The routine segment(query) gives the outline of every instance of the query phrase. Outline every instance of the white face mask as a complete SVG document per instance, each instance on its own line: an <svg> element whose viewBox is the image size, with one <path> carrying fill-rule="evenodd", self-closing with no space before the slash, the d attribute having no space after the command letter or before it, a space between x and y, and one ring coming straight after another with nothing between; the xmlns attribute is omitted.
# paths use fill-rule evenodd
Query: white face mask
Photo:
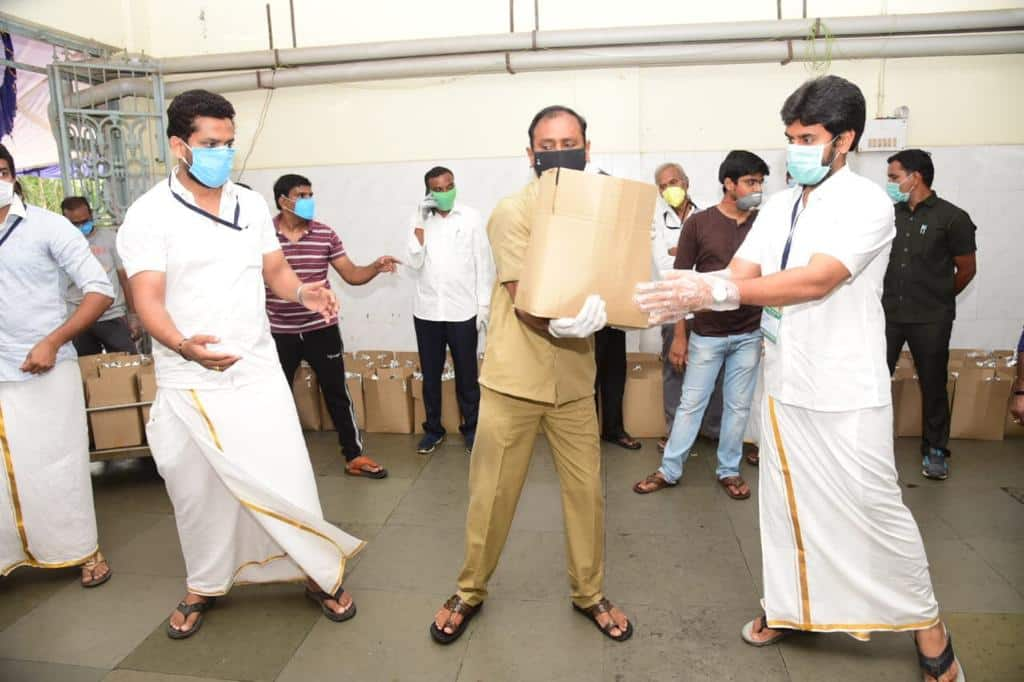
<svg viewBox="0 0 1024 682"><path fill-rule="evenodd" d="M12 203L14 194L14 183L0 180L0 207L7 206Z"/></svg>

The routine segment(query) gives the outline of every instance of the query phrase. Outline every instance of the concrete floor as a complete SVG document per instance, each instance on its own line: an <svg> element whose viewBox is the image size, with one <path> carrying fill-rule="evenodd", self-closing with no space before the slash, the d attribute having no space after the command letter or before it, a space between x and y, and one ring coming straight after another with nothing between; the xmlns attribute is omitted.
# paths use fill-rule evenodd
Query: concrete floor
<svg viewBox="0 0 1024 682"><path fill-rule="evenodd" d="M323 680L793 680L921 680L909 634L880 634L865 645L843 635L802 635L765 650L748 647L739 639L739 627L757 613L761 579L756 495L746 502L730 501L713 480L713 445L702 440L680 487L641 498L631 492L632 483L656 468L659 457L651 440L638 453L604 446L607 506L607 594L633 617L638 632L628 644L609 642L569 607L558 484L546 442L540 438L514 527L483 612L459 642L447 648L434 645L426 631L434 611L452 592L462 553L468 459L457 436L429 457L414 454L415 436L367 436L368 451L391 470L390 479L374 481L344 477L332 433L308 436L326 518L370 542L352 563L345 584L358 602L358 617L345 624L328 623L295 585L238 587L218 603L195 638L178 643L164 636L165 619L183 592L184 569L170 506L159 477L146 459L110 468L94 477L101 543L116 572L110 583L94 591L79 588L74 570L46 571L22 568L0 582L0 681L194 682L198 680L276 680L284 682ZM954 443L953 478L941 484L921 478L914 440L902 438L897 447L906 500L922 528L937 594L970 681L1024 679L1024 441ZM756 485L756 468L743 473Z"/></svg>

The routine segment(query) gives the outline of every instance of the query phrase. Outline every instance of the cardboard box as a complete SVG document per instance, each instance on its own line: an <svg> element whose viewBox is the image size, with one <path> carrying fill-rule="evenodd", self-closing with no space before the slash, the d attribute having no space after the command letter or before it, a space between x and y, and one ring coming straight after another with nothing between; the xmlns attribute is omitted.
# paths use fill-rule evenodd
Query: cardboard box
<svg viewBox="0 0 1024 682"><path fill-rule="evenodd" d="M148 356L143 356L135 355L125 352L115 352L113 353L105 353L82 356L78 356L78 362L83 381L90 376L98 376L100 364L110 364L121 361L126 358L132 357L141 358L148 358Z"/></svg>
<svg viewBox="0 0 1024 682"><path fill-rule="evenodd" d="M634 363L627 366L627 374L623 402L623 420L625 430L635 438L665 437L666 429L663 402L662 368L659 362Z"/></svg>
<svg viewBox="0 0 1024 682"><path fill-rule="evenodd" d="M919 380L912 367L898 366L892 378L892 392L894 435L898 437L920 437L923 432L923 403ZM953 405L956 387L956 375L951 373L947 380L947 398L950 411Z"/></svg>
<svg viewBox="0 0 1024 682"><path fill-rule="evenodd" d="M156 395L156 387L155 373L150 366L150 369L142 368L136 376L138 397L139 402L154 402ZM145 406L140 408L141 419L144 426L149 422L150 407Z"/></svg>
<svg viewBox="0 0 1024 682"><path fill-rule="evenodd" d="M351 403L356 415L356 426L361 430L365 429L365 410L363 394L363 376L359 373L346 371L346 385ZM336 427L330 414L323 393L321 389L320 396L320 409L321 429L325 431L335 431Z"/></svg>
<svg viewBox="0 0 1024 682"><path fill-rule="evenodd" d="M609 324L621 327L646 328L649 318L633 302L635 284L650 280L650 228L657 192L655 185L601 175L560 168L547 171L541 175L538 201L531 222L531 237L525 253L516 299L516 307L531 314L547 318L570 317L577 315L588 295L599 294L606 301Z"/></svg>
<svg viewBox="0 0 1024 682"><path fill-rule="evenodd" d="M660 364L662 360L660 353L628 352L626 354L627 367L632 365L645 363Z"/></svg>
<svg viewBox="0 0 1024 682"><path fill-rule="evenodd" d="M420 370L420 362L418 352L406 351L399 351L395 353L395 359L400 367L411 369L415 372Z"/></svg>
<svg viewBox="0 0 1024 682"><path fill-rule="evenodd" d="M321 431L320 406L320 393L315 374L310 366L303 361L295 373L292 386L294 400L300 423L303 430L314 431Z"/></svg>
<svg viewBox="0 0 1024 682"><path fill-rule="evenodd" d="M990 368L972 368L963 370L958 374L956 393L951 417L950 438L989 440L1002 440L1005 432L1005 409L1013 382L999 376Z"/></svg>
<svg viewBox="0 0 1024 682"><path fill-rule="evenodd" d="M445 373L442 378L441 424L447 433L458 433L461 425L462 419L458 404L454 376L450 373ZM425 406L423 396L423 381L422 374L417 373L410 378L410 385L414 408L413 423L413 432L417 434L424 433L423 424L426 420Z"/></svg>
<svg viewBox="0 0 1024 682"><path fill-rule="evenodd" d="M400 368L386 370L379 370L371 377L364 377L363 392L365 407L366 431L373 433L396 433L407 434L412 433L413 410L412 399L409 387L409 374Z"/></svg>
<svg viewBox="0 0 1024 682"><path fill-rule="evenodd" d="M89 413L89 422L96 449L101 450L138 446L143 443L143 431L139 408L135 407L123 408ZM87 402L87 407L98 407L138 402L137 381L139 365L120 367L101 367L97 375L87 377L85 383Z"/></svg>

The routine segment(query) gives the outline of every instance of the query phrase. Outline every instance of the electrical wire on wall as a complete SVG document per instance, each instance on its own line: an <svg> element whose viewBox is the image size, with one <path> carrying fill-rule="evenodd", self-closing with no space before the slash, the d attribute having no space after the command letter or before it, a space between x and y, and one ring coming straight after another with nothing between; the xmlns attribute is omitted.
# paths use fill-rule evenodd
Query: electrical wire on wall
<svg viewBox="0 0 1024 682"><path fill-rule="evenodd" d="M266 121L270 105L275 89L272 82L268 89L253 137L252 141L245 155L241 168L235 182L241 181L246 170L248 162L256 146Z"/></svg>

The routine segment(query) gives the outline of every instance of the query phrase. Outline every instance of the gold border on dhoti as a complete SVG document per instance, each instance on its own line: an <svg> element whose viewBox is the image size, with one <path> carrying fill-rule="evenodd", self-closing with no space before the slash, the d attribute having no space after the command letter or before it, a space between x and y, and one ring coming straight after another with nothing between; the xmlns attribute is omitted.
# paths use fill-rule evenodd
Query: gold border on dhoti
<svg viewBox="0 0 1024 682"><path fill-rule="evenodd" d="M341 557L338 577L330 594L335 594L342 584L344 576L347 558L358 554L366 545L365 541L361 542L349 555L332 539L328 536L307 525L274 511L261 506L239 497L239 502L248 509L312 534L328 542L337 549ZM197 408L207 426L216 447L220 452L224 452L216 430L195 389L190 389L190 393ZM238 570L245 567L244 563Z"/></svg>
<svg viewBox="0 0 1024 682"><path fill-rule="evenodd" d="M893 632L929 629L940 622L940 617L936 616L932 619L906 624L853 623L826 624L812 623L796 623L792 621L771 619L767 621L767 627L773 629L781 628L808 631L828 632L832 631L843 632L862 640L868 639L865 633L873 631L888 631Z"/></svg>
<svg viewBox="0 0 1024 682"><path fill-rule="evenodd" d="M808 628L811 624L810 601L805 551L792 478L776 415L774 398L769 397L769 409L773 432L784 480L788 507L792 524L797 552L797 560L801 601L801 610L802 624L798 626L792 625L787 627Z"/></svg>

